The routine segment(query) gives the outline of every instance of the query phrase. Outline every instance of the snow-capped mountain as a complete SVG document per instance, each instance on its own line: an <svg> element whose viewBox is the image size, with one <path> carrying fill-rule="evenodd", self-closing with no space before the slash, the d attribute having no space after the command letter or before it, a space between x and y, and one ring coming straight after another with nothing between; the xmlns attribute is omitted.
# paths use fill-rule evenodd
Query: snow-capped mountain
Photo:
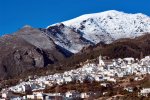
<svg viewBox="0 0 150 100"><path fill-rule="evenodd" d="M106 43L110 43L114 41L115 40L122 38L133 38L139 36L141 36L143 33L150 32L150 17L140 13L136 14L129 14L113 10L109 10L111 11L107 11L99 13L89 14L83 15L74 19L63 22L62 22L64 25L73 29L80 33L85 39L90 41L95 44L100 43L98 42L102 41ZM50 27L52 26L47 26Z"/></svg>
<svg viewBox="0 0 150 100"><path fill-rule="evenodd" d="M83 33L83 37L84 37L89 40L95 43L97 43L103 40L103 41L107 41L105 42L109 43L113 40L115 40L121 38L129 38L139 36L145 32L150 32L150 17L147 16L140 13L136 14L129 14L113 10L109 11L108 11L100 13L91 14L83 15L74 19L67 21L63 22L63 24L70 27L80 31ZM102 39L105 38L104 40ZM111 39L108 39L109 38Z"/></svg>

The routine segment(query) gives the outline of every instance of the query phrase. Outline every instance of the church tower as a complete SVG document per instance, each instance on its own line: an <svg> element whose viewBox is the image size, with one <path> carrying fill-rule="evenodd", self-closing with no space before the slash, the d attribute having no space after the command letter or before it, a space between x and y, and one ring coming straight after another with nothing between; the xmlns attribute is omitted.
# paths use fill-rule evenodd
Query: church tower
<svg viewBox="0 0 150 100"><path fill-rule="evenodd" d="M103 60L102 61L102 56L100 54L99 59L99 65L100 67L105 66L105 64Z"/></svg>

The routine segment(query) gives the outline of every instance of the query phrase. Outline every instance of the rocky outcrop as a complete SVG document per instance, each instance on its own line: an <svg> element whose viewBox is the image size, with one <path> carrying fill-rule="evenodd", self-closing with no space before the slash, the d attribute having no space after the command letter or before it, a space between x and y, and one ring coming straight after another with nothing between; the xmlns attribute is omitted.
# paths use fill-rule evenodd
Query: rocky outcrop
<svg viewBox="0 0 150 100"><path fill-rule="evenodd" d="M17 75L29 69L36 67L44 67L44 59L43 52L38 50L36 47L28 43L24 40L16 36L8 35L6 35L0 39L0 76L1 80L3 78L11 77L15 75Z"/></svg>
<svg viewBox="0 0 150 100"><path fill-rule="evenodd" d="M2 79L12 77L20 74L30 69L35 68L44 67L48 65L48 64L52 64L65 58L64 54L61 52L60 51L57 46L52 40L43 33L37 29L34 29L30 27L24 27L24 28L17 32L12 35L5 35L1 37L0 38L0 79Z"/></svg>
<svg viewBox="0 0 150 100"><path fill-rule="evenodd" d="M52 38L49 37L46 33L47 32L42 31L39 29L34 28L27 26L29 27L23 27L22 29L15 33L14 34L19 37L22 38L29 43L40 49L44 51L44 55L48 58L45 58L45 67L50 61L50 63L54 63L56 61L62 60L64 58L64 54L61 51L58 45L53 42Z"/></svg>
<svg viewBox="0 0 150 100"><path fill-rule="evenodd" d="M78 32L71 28L64 25L65 24L59 23L61 24L57 24L48 28L44 30L44 29L41 31L45 31L48 37L50 37L55 43L56 44L61 47L71 52L72 53L78 53L82 48L87 46L92 44L88 41L89 40L84 39L80 33L81 32Z"/></svg>

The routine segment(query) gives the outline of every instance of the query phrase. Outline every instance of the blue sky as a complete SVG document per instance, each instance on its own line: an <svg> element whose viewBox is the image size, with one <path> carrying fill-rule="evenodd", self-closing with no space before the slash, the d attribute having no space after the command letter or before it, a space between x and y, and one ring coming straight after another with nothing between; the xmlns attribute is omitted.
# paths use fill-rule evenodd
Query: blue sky
<svg viewBox="0 0 150 100"><path fill-rule="evenodd" d="M75 17L79 16L83 14L100 12L110 10L114 10L123 11L129 13L139 13L137 12L143 13L149 16L150 16L150 0L0 0L0 35L7 33L11 33L16 31L25 25L31 25L31 26L39 28L39 27L44 28L49 25L55 23L71 19Z"/></svg>

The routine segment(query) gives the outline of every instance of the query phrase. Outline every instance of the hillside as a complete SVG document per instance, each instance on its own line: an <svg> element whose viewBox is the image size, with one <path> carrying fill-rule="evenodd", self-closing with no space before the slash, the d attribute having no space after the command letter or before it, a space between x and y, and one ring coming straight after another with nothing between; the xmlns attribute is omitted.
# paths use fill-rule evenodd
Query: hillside
<svg viewBox="0 0 150 100"><path fill-rule="evenodd" d="M17 34L10 35L6 35L0 38L0 79L6 78L10 78L26 71L30 69L36 68L48 66L46 65L51 64L55 64L53 63L64 59L65 57L65 56L60 50L57 46L58 45L54 44L52 40L48 38L43 34L39 33L38 29L29 28L25 28L15 33Z"/></svg>
<svg viewBox="0 0 150 100"><path fill-rule="evenodd" d="M95 56L99 56L100 53L101 55L110 57L111 59L115 58L119 58L120 56L120 58L129 57L140 58L141 54L144 56L149 55L150 53L150 34L145 34L147 35L142 35L144 36L137 37L133 39L125 38L127 39L121 39L117 40L110 44L106 44L102 43L98 44L97 45L92 47L93 46L87 47L89 48L85 48L81 51L81 55L82 53L84 54L88 54L95 57Z"/></svg>

